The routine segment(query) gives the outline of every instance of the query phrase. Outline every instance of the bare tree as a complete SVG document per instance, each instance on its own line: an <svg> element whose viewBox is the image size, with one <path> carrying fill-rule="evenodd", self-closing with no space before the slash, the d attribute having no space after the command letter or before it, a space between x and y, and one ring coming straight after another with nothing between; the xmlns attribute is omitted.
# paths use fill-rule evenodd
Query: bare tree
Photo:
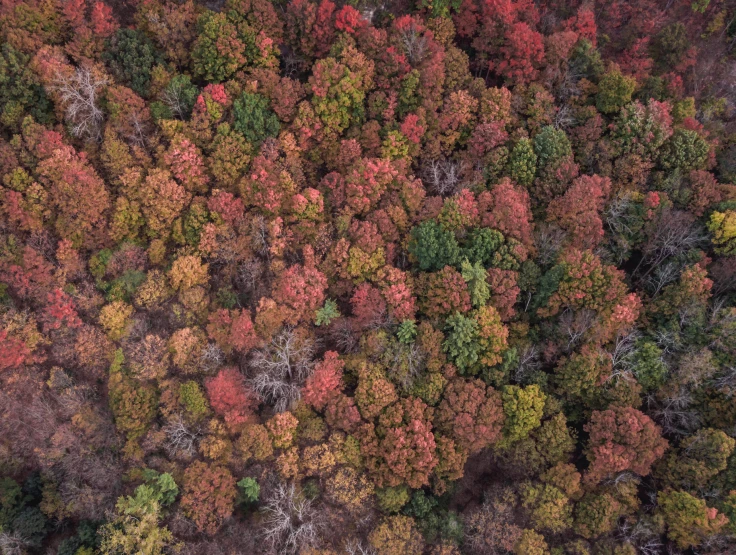
<svg viewBox="0 0 736 555"><path fill-rule="evenodd" d="M338 350L343 353L352 353L357 351L359 346L356 328L351 318L342 317L333 321L329 327L328 331L330 340L333 341Z"/></svg>
<svg viewBox="0 0 736 555"><path fill-rule="evenodd" d="M87 67L78 67L72 75L66 77L58 73L50 89L58 93L64 106L66 118L71 127L71 132L74 136L98 139L101 134L101 129L104 118L104 114L98 105L99 92L108 82L107 78L98 74Z"/></svg>
<svg viewBox="0 0 736 555"><path fill-rule="evenodd" d="M642 335L637 331L633 331L627 334L617 334L613 344L613 349L609 354L612 364L612 372L608 379L612 379L616 377L629 377L633 375L634 367L634 357L636 353L636 343Z"/></svg>
<svg viewBox="0 0 736 555"><path fill-rule="evenodd" d="M252 382L253 389L268 403L274 406L277 411L283 411L300 398L300 389L307 377L311 375L313 369L314 343L310 339L299 334L290 328L284 328L275 336L266 348L256 351L250 362L250 366L255 372Z"/></svg>
<svg viewBox="0 0 736 555"><path fill-rule="evenodd" d="M405 53L409 61L412 65L416 65L422 61L427 51L428 44L427 37L423 34L418 33L417 25L413 24L401 31L401 42Z"/></svg>
<svg viewBox="0 0 736 555"><path fill-rule="evenodd" d="M460 170L458 164L454 161L442 158L431 160L423 165L420 174L423 182L427 184L430 190L442 196L449 196L457 192L460 182Z"/></svg>
<svg viewBox="0 0 736 555"><path fill-rule="evenodd" d="M652 298L658 295L665 286L676 281L679 277L682 269L681 265L668 261L656 267L651 274L647 276L643 281L644 286L649 290Z"/></svg>
<svg viewBox="0 0 736 555"><path fill-rule="evenodd" d="M251 243L254 250L263 257L267 257L270 249L269 239L268 224L263 216L256 216L251 223Z"/></svg>
<svg viewBox="0 0 736 555"><path fill-rule="evenodd" d="M516 383L525 383L531 374L541 367L540 359L540 350L538 346L531 343L519 352L519 360L518 365L514 372L513 378Z"/></svg>
<svg viewBox="0 0 736 555"><path fill-rule="evenodd" d="M681 387L677 393L660 399L653 395L647 396L647 401L652 417L659 423L666 434L681 436L689 435L703 424L699 414L692 406L694 402L692 394L687 388Z"/></svg>
<svg viewBox="0 0 736 555"><path fill-rule="evenodd" d="M198 438L201 434L200 430L192 429L187 426L181 414L173 417L163 429L166 436L165 448L171 457L182 456L189 458L196 454Z"/></svg>
<svg viewBox="0 0 736 555"><path fill-rule="evenodd" d="M347 542L345 546L345 551L346 555L376 555L376 551L370 546L366 546L358 540L353 539Z"/></svg>
<svg viewBox="0 0 736 555"><path fill-rule="evenodd" d="M634 192L627 191L613 199L606 207L604 213L604 220L607 226L616 234L630 234L636 218L632 209Z"/></svg>
<svg viewBox="0 0 736 555"><path fill-rule="evenodd" d="M264 514L262 535L279 554L294 554L299 552L303 549L317 544L319 540L319 533L324 524L312 501L305 497L296 487L294 483L286 485L282 483L277 486L266 500L262 509Z"/></svg>
<svg viewBox="0 0 736 555"><path fill-rule="evenodd" d="M642 266L649 266L648 270L641 275L640 280L644 278L667 260L692 249L700 247L706 243L707 237L702 228L697 224L694 216L687 212L675 210L667 210L655 225L649 238L642 249L643 255L641 260L634 272L638 272Z"/></svg>
<svg viewBox="0 0 736 555"><path fill-rule="evenodd" d="M538 263L544 266L551 264L556 260L558 252L563 246L566 236L566 232L557 226L549 224L543 224L537 227L534 238L537 254Z"/></svg>
<svg viewBox="0 0 736 555"><path fill-rule="evenodd" d="M215 343L208 343L202 350L200 357L200 368L206 373L213 373L224 364L224 354L221 348Z"/></svg>
<svg viewBox="0 0 736 555"><path fill-rule="evenodd" d="M623 519L620 524L617 535L625 542L637 547L637 553L644 555L661 555L664 545L661 540L661 535L653 525L647 520L639 519L634 522L628 519Z"/></svg>
<svg viewBox="0 0 736 555"><path fill-rule="evenodd" d="M3 555L22 555L26 553L26 548L30 545L27 539L23 538L21 535L13 534L6 532L2 532L0 535L0 553Z"/></svg>
<svg viewBox="0 0 736 555"><path fill-rule="evenodd" d="M400 343L396 340L387 351L384 360L388 369L390 377L405 392L411 389L415 381L419 376L424 368L426 355L418 345L414 343L408 345Z"/></svg>
<svg viewBox="0 0 736 555"><path fill-rule="evenodd" d="M581 341L589 330L593 328L597 322L596 312L586 309L575 311L568 308L561 314L559 319L560 327L568 336L567 350L573 350Z"/></svg>
<svg viewBox="0 0 736 555"><path fill-rule="evenodd" d="M182 120L184 120L188 116L187 103L184 97L184 83L180 81L176 80L171 82L169 86L161 93L161 100L171 111L175 116Z"/></svg>

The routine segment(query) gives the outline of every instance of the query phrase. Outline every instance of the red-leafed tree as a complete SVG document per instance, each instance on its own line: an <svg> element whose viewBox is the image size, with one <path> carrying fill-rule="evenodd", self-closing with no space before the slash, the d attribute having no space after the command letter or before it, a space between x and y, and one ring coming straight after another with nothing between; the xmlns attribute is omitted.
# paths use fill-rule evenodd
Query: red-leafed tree
<svg viewBox="0 0 736 555"><path fill-rule="evenodd" d="M283 212L297 190L296 184L287 170L272 156L259 155L252 162L250 174L245 177L238 186L241 195L247 205L254 207L270 216L277 215Z"/></svg>
<svg viewBox="0 0 736 555"><path fill-rule="evenodd" d="M44 318L46 329L59 329L63 327L74 328L80 327L82 323L75 309L73 301L71 297L59 289L55 289L54 291L48 294Z"/></svg>
<svg viewBox="0 0 736 555"><path fill-rule="evenodd" d="M381 291L388 306L388 314L397 321L401 321L414 318L416 310L416 299L412 291L409 274L391 266L387 266L381 272L380 281Z"/></svg>
<svg viewBox="0 0 736 555"><path fill-rule="evenodd" d="M183 491L181 501L181 506L185 515L191 519L200 531L213 536L225 520L232 515L235 499L237 495L234 478L227 468L215 465L210 465L201 461L196 461L185 470L182 485Z"/></svg>
<svg viewBox="0 0 736 555"><path fill-rule="evenodd" d="M324 355L323 360L315 365L314 372L307 380L302 390L302 396L303 400L317 410L322 410L325 406L333 393L340 390L342 385L342 373L344 365L343 361L339 359L338 353L334 351L327 351Z"/></svg>
<svg viewBox="0 0 736 555"><path fill-rule="evenodd" d="M517 185L507 178L503 178L492 190L481 193L478 198L478 202L481 215L481 226L490 227L500 230L504 235L518 240L526 246L531 247L533 243L532 232L532 217L530 200L528 192Z"/></svg>
<svg viewBox="0 0 736 555"><path fill-rule="evenodd" d="M72 147L64 146L54 151L50 157L39 163L37 170L43 184L47 185L51 201L56 210L56 219L55 224L57 231L62 238L69 239L75 244L90 247L101 244L104 239L106 215L111 205L109 193L103 181L89 164L84 153L77 153Z"/></svg>
<svg viewBox="0 0 736 555"><path fill-rule="evenodd" d="M9 335L6 330L0 330L0 370L5 370L20 366L31 354L30 350L22 340Z"/></svg>
<svg viewBox="0 0 736 555"><path fill-rule="evenodd" d="M471 304L467 286L461 274L451 266L445 266L441 271L422 274L419 278L417 284L418 291L422 292L419 305L422 311L431 318L442 317L457 312L465 313L470 310Z"/></svg>
<svg viewBox="0 0 736 555"><path fill-rule="evenodd" d="M436 414L435 421L436 426L470 454L474 454L495 442L500 436L504 421L504 415L500 393L485 385L482 381L475 379L470 380L458 378L449 383L446 388Z"/></svg>
<svg viewBox="0 0 736 555"><path fill-rule="evenodd" d="M645 476L650 472L652 464L663 455L668 445L668 441L661 437L661 430L648 416L631 407L616 407L603 411L593 411L590 421L585 427L590 436L586 452L590 466L584 479L590 483L596 483L609 476L627 470Z"/></svg>
<svg viewBox="0 0 736 555"><path fill-rule="evenodd" d="M208 199L207 206L210 211L217 214L227 223L234 226L244 217L245 209L242 199L236 197L231 193L218 189L212 190L212 196Z"/></svg>
<svg viewBox="0 0 736 555"><path fill-rule="evenodd" d="M524 84L535 80L538 74L538 69L544 58L544 47L543 36L531 28L527 23L521 21L513 24L505 31L504 44L500 49L501 60L490 67L513 84Z"/></svg>
<svg viewBox="0 0 736 555"><path fill-rule="evenodd" d="M491 296L489 301L491 305L495 307L503 321L509 320L513 317L515 312L513 308L517 300L520 290L518 283L518 272L511 270L505 270L497 268L490 268L487 273L487 282L490 290Z"/></svg>
<svg viewBox="0 0 736 555"><path fill-rule="evenodd" d="M314 318L315 311L322 306L325 300L325 291L327 287L327 277L315 267L311 247L305 247L305 264L293 265L281 274L274 285L272 297L284 310L284 318L287 323L295 324L302 320L310 320Z"/></svg>
<svg viewBox="0 0 736 555"><path fill-rule="evenodd" d="M222 309L211 314L209 318L209 322L207 329L209 336L217 342L220 347L227 352L235 349L241 352L246 352L255 347L259 344L259 339L255 332L253 324L249 314L247 310L232 310Z"/></svg>
<svg viewBox="0 0 736 555"><path fill-rule="evenodd" d="M418 398L405 398L387 408L381 416L377 428L370 424L365 425L359 430L358 435L361 442L361 452L366 458L366 466L380 485L394 487L405 483L414 489L428 484L431 473L438 463L435 440L431 425L432 410Z"/></svg>
<svg viewBox="0 0 736 555"><path fill-rule="evenodd" d="M258 399L253 391L246 387L243 375L234 367L220 369L217 375L207 380L205 384L210 403L215 412L223 416L225 421L231 429L238 429L249 422L252 418L254 411L258 405Z"/></svg>
<svg viewBox="0 0 736 555"><path fill-rule="evenodd" d="M97 37L106 38L113 34L119 26L113 15L112 7L102 1L98 1L93 4L90 15L90 22L92 31Z"/></svg>
<svg viewBox="0 0 736 555"><path fill-rule="evenodd" d="M189 192L196 193L201 193L207 191L207 186L209 179L205 172L205 167L201 153L196 145L187 138L181 135L176 135L173 139L168 150L164 156L164 160L173 175Z"/></svg>
<svg viewBox="0 0 736 555"><path fill-rule="evenodd" d="M364 283L357 287L350 301L355 322L359 327L366 328L376 327L385 321L387 317L387 305L379 289L368 283Z"/></svg>
<svg viewBox="0 0 736 555"><path fill-rule="evenodd" d="M570 235L571 244L579 249L594 248L603 237L604 233L600 212L611 187L610 178L594 176L581 176L574 180L571 186L562 196L551 201L547 208L548 221L554 222L567 231Z"/></svg>
<svg viewBox="0 0 736 555"><path fill-rule="evenodd" d="M688 207L691 212L697 216L702 216L710 206L723 200L723 193L719 184L711 172L700 170L694 170L689 174L689 179L692 195Z"/></svg>
<svg viewBox="0 0 736 555"><path fill-rule="evenodd" d="M334 392L329 398L325 407L325 420L329 426L348 432L353 432L360 423L362 418L353 398L341 393Z"/></svg>

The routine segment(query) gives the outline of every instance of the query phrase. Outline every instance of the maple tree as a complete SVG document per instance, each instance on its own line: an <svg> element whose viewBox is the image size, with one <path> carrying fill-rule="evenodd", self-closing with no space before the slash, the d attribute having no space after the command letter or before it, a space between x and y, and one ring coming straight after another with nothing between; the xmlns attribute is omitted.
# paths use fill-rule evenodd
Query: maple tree
<svg viewBox="0 0 736 555"><path fill-rule="evenodd" d="M197 461L190 465L183 474L181 505L186 514L195 524L199 530L210 535L214 534L225 520L232 514L234 501L237 495L234 478L226 468Z"/></svg>
<svg viewBox="0 0 736 555"><path fill-rule="evenodd" d="M617 407L603 411L594 411L586 428L590 438L587 455L591 464L585 477L587 481L594 483L614 473L629 470L643 476L649 474L652 464L664 454L669 443L660 434L660 429L649 417L637 410L630 407Z"/></svg>
<svg viewBox="0 0 736 555"><path fill-rule="evenodd" d="M205 384L210 404L215 411L223 416L227 424L234 429L240 428L251 420L254 410L257 406L258 401L252 390L246 387L243 377L236 368L224 368L215 376L209 379Z"/></svg>

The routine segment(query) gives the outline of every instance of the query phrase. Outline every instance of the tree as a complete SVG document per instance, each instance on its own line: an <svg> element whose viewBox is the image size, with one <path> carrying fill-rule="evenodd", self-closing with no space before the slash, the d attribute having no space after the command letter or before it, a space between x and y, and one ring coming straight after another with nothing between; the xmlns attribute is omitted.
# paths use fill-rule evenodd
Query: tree
<svg viewBox="0 0 736 555"><path fill-rule="evenodd" d="M361 441L361 452L366 458L366 466L374 474L379 486L397 486L404 483L413 488L417 488L428 485L431 474L438 463L436 444L431 422L432 410L419 399L410 397L402 399L390 406L379 417L375 431L371 425L364 425L359 433Z"/></svg>
<svg viewBox="0 0 736 555"><path fill-rule="evenodd" d="M543 536L537 532L531 529L524 529L519 540L514 549L515 555L547 555L549 552L549 547Z"/></svg>
<svg viewBox="0 0 736 555"><path fill-rule="evenodd" d="M723 212L714 211L710 216L707 226L709 230L713 235L712 242L716 245L715 250L718 254L729 255L736 254L736 211L732 210L727 210Z"/></svg>
<svg viewBox="0 0 736 555"><path fill-rule="evenodd" d="M514 146L511 152L509 161L511 178L518 183L527 187L532 184L536 173L537 157L533 147L532 141L527 138L521 138Z"/></svg>
<svg viewBox="0 0 736 555"><path fill-rule="evenodd" d="M529 484L522 487L521 495L522 505L530 511L531 521L535 529L547 530L553 533L559 533L570 527L572 523L572 505L568 497L555 486L548 484L533 485Z"/></svg>
<svg viewBox="0 0 736 555"><path fill-rule="evenodd" d="M481 193L478 197L478 204L481 215L481 226L497 229L507 237L515 239L528 247L532 245L532 220L531 205L529 195L526 191L516 185L507 178L503 178L500 182L493 187L491 191Z"/></svg>
<svg viewBox="0 0 736 555"><path fill-rule="evenodd" d="M408 248L410 254L416 259L420 269L424 271L435 271L440 270L447 266L455 265L460 255L460 249L453 233L445 229L436 220L429 220L412 229L410 241Z"/></svg>
<svg viewBox="0 0 736 555"><path fill-rule="evenodd" d="M420 297L420 308L429 318L443 317L456 312L464 313L468 311L471 305L468 290L463 277L459 272L450 266L446 266L439 271L426 274L421 274L417 282L417 289L426 293Z"/></svg>
<svg viewBox="0 0 736 555"><path fill-rule="evenodd" d="M462 375L475 375L479 373L482 367L490 367L494 366L502 361L501 353L506 349L507 344L508 330L502 323L498 312L493 306L484 306L470 313L470 318L456 312L446 320L446 325L449 332L443 345L443 349L454 363Z"/></svg>
<svg viewBox="0 0 736 555"><path fill-rule="evenodd" d="M48 304L46 310L45 317L47 329L59 329L63 327L73 328L77 328L81 326L82 322L79 318L71 297L59 289L55 289L53 292L48 294L47 300Z"/></svg>
<svg viewBox="0 0 736 555"><path fill-rule="evenodd" d="M621 510L621 505L612 494L604 492L599 494L593 493L588 493L575 505L575 525L579 534L588 539L592 539L611 532L615 529Z"/></svg>
<svg viewBox="0 0 736 555"><path fill-rule="evenodd" d="M314 321L316 326L327 326L334 320L341 316L336 302L332 299L327 299L323 307L319 308L315 313L315 319Z"/></svg>
<svg viewBox="0 0 736 555"><path fill-rule="evenodd" d="M698 545L709 536L718 532L727 522L725 515L719 514L716 509L707 507L706 502L693 496L686 492L674 490L669 490L658 494L658 510L667 527L667 535L680 549L687 549Z"/></svg>
<svg viewBox="0 0 736 555"><path fill-rule="evenodd" d="M50 100L46 94L38 78L31 69L29 56L19 51L8 43L4 43L0 51L0 102L3 106L0 116L0 122L7 127L19 127L21 117L24 112L30 113L36 121L42 124L50 124L53 119Z"/></svg>
<svg viewBox="0 0 736 555"><path fill-rule="evenodd" d="M273 289L273 299L280 305L284 307L284 320L288 323L295 324L301 320L307 321L312 319L315 312L325 302L325 290L327 286L327 277L308 261L305 265L296 264L290 267L277 279Z"/></svg>
<svg viewBox="0 0 736 555"><path fill-rule="evenodd" d="M376 551L378 555L419 555L422 551L424 546L424 542L421 535L415 526L413 518L401 515L387 517L370 533L369 538L370 544Z"/></svg>
<svg viewBox="0 0 736 555"><path fill-rule="evenodd" d="M537 157L538 165L539 169L545 169L552 166L559 161L572 154L572 149L571 144L564 130L556 128L552 126L545 126L541 130L533 139L533 143L534 151Z"/></svg>
<svg viewBox="0 0 736 555"><path fill-rule="evenodd" d="M203 264L200 258L196 256L181 256L175 260L169 272L169 277L172 287L177 290L184 290L198 286L206 283L208 279L208 264Z"/></svg>
<svg viewBox="0 0 736 555"><path fill-rule="evenodd" d="M276 449L288 449L292 444L296 437L298 422L297 418L291 412L282 412L275 415L265 424L273 444Z"/></svg>
<svg viewBox="0 0 736 555"><path fill-rule="evenodd" d="M228 469L217 465L210 465L201 461L196 461L185 470L182 484L183 490L181 501L181 506L186 516L192 520L200 531L213 536L225 520L231 516L237 493L235 480Z"/></svg>
<svg viewBox="0 0 736 555"><path fill-rule="evenodd" d="M471 455L494 443L499 438L504 422L504 415L500 394L491 387L486 387L484 383L476 379L470 380L458 378L449 383L445 389L442 400L438 407L434 424Z"/></svg>
<svg viewBox="0 0 736 555"><path fill-rule="evenodd" d="M693 435L683 440L676 451L671 451L654 472L667 486L683 490L693 490L706 487L712 478L727 468L728 460L732 453L736 444L735 440L727 436L724 432L710 428L701 428Z"/></svg>
<svg viewBox="0 0 736 555"><path fill-rule="evenodd" d="M582 401L588 406L595 406L600 399L601 391L601 386L610 376L612 371L610 357L591 344L586 344L577 352L573 353L568 357L562 357L559 361L554 376L554 380L558 387L559 393L571 399Z"/></svg>
<svg viewBox="0 0 736 555"><path fill-rule="evenodd" d="M316 364L313 374L308 378L302 391L302 399L317 410L323 409L332 393L341 389L342 383L342 374L344 366L344 362L340 359L337 352L333 351L327 351L324 355L323 361Z"/></svg>
<svg viewBox="0 0 736 555"><path fill-rule="evenodd" d="M632 77L628 77L623 75L619 67L613 64L602 77L598 85L598 93L596 96L596 106L599 111L605 114L612 114L618 112L622 107L630 102L637 85L636 80Z"/></svg>
<svg viewBox="0 0 736 555"><path fill-rule="evenodd" d="M125 28L120 28L108 40L108 44L103 58L108 64L114 76L143 97L148 96L152 67L161 60L151 40L141 31Z"/></svg>
<svg viewBox="0 0 736 555"><path fill-rule="evenodd" d="M24 362L31 354L30 350L21 339L10 336L7 330L0 330L0 370L5 370L17 367L23 364Z"/></svg>
<svg viewBox="0 0 736 555"><path fill-rule="evenodd" d="M201 152L198 147L187 138L177 134L172 140L168 150L163 157L166 164L177 181L182 184L187 191L191 193L202 193L206 191L209 180L209 176L205 173L205 166Z"/></svg>
<svg viewBox="0 0 736 555"><path fill-rule="evenodd" d="M505 417L502 446L527 438L530 432L540 426L546 397L537 385L530 385L523 388L513 385L503 387L502 394L503 409Z"/></svg>
<svg viewBox="0 0 736 555"><path fill-rule="evenodd" d="M571 235L571 242L574 247L583 249L594 248L604 235L603 225L600 214L611 187L610 179L595 175L593 176L582 176L574 180L570 188L560 197L553 200L547 207L548 221L557 223Z"/></svg>
<svg viewBox="0 0 736 555"><path fill-rule="evenodd" d="M267 157L262 154L255 158L251 164L250 170L238 185L238 190L246 205L255 207L267 215L272 216L285 212L287 206L297 191L297 185L285 166L277 159L273 157Z"/></svg>
<svg viewBox="0 0 736 555"><path fill-rule="evenodd" d="M100 528L97 532L101 541L99 549L101 553L109 553L159 555L167 552L169 548L175 547L172 533L166 528L159 525L161 517L161 502L154 498L143 504L138 503L144 491L151 491L145 486L139 486L136 490L136 499L121 497L118 501L116 507L118 514L114 519ZM82 547L75 553L83 553Z"/></svg>
<svg viewBox="0 0 736 555"><path fill-rule="evenodd" d="M207 329L208 335L217 342L220 347L226 352L230 352L234 349L244 353L249 351L260 344L261 342L256 333L251 319L250 314L247 310L232 310L222 309L218 311L210 314Z"/></svg>
<svg viewBox="0 0 736 555"><path fill-rule="evenodd" d="M485 267L490 266L494 260L494 256L505 243L505 238L499 231L485 227L481 227L472 229L461 250L461 256L469 260L471 264L480 264Z"/></svg>
<svg viewBox="0 0 736 555"><path fill-rule="evenodd" d="M338 135L348 128L351 123L361 121L363 116L363 104L366 92L373 83L374 64L361 53L352 48L345 48L339 58L329 57L317 61L312 70L312 75L309 79L309 87L313 95L312 104L315 114L323 124L326 133Z"/></svg>
<svg viewBox="0 0 736 555"><path fill-rule="evenodd" d="M378 366L367 364L362 364L358 371L358 384L355 394L355 401L364 419L370 420L378 416L383 409L394 402L398 399L394 386L387 378L382 370Z"/></svg>
<svg viewBox="0 0 736 555"><path fill-rule="evenodd" d="M690 129L678 128L664 144L660 151L659 160L661 166L666 170L674 170L676 167L683 171L698 170L703 170L706 166L711 148L708 142L696 131Z"/></svg>
<svg viewBox="0 0 736 555"><path fill-rule="evenodd" d="M652 464L663 455L669 443L660 435L660 429L649 417L637 410L630 407L616 407L603 411L593 411L590 421L584 428L590 435L589 443L586 452L590 465L585 478L590 483L596 483L608 476L626 470L634 472L642 476L649 474Z"/></svg>
<svg viewBox="0 0 736 555"><path fill-rule="evenodd" d="M477 308L485 305L490 298L491 294L487 281L488 273L479 261L472 265L466 258L461 265L461 273L463 278L468 285L468 292L470 296L472 307Z"/></svg>
<svg viewBox="0 0 736 555"><path fill-rule="evenodd" d="M74 246L93 247L99 245L103 239L107 213L111 206L110 195L103 181L89 164L84 153L77 153L71 146L64 146L53 151L52 155L39 163L36 170L42 183L48 187L49 199L56 212L55 225L57 232L62 238L71 240Z"/></svg>
<svg viewBox="0 0 736 555"><path fill-rule="evenodd" d="M205 385L210 403L215 412L223 416L229 427L233 429L239 429L252 420L254 411L257 407L258 401L252 390L246 387L242 374L235 368L222 368L216 376L206 380Z"/></svg>
<svg viewBox="0 0 736 555"><path fill-rule="evenodd" d="M123 369L124 359L122 351L117 350L113 363L110 368L108 384L110 407L115 418L115 424L118 430L126 434L129 440L133 441L141 437L149 427L156 413L158 398L157 391L152 387L141 383L126 376Z"/></svg>
<svg viewBox="0 0 736 555"><path fill-rule="evenodd" d="M233 102L233 110L234 120L233 129L243 135L248 142L255 146L260 145L264 139L276 136L281 128L277 117L269 108L268 99L261 95L244 92Z"/></svg>
<svg viewBox="0 0 736 555"><path fill-rule="evenodd" d="M198 35L191 52L194 74L210 82L220 83L233 76L247 61L245 54L246 46L240 41L236 27L229 21L224 13L215 13L207 10L197 20Z"/></svg>
<svg viewBox="0 0 736 555"><path fill-rule="evenodd" d="M188 75L178 74L172 77L160 96L161 100L168 108L173 116L183 120L187 119L190 117L199 93L198 88L191 82L191 78Z"/></svg>
<svg viewBox="0 0 736 555"><path fill-rule="evenodd" d="M491 67L513 84L525 84L536 79L538 72L537 68L541 65L544 58L544 45L542 35L534 30L525 22L519 21L510 26L505 33L503 45L500 49L501 61Z"/></svg>

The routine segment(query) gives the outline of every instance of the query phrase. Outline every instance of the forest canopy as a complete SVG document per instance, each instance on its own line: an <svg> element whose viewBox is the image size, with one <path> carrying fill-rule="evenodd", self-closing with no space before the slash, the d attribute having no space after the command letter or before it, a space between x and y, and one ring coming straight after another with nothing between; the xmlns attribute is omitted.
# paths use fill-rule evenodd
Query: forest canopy
<svg viewBox="0 0 736 555"><path fill-rule="evenodd" d="M736 5L733 0L355 0L342 4L327 0L0 0L0 553L12 555L235 555L589 555L725 554L736 552Z"/></svg>

